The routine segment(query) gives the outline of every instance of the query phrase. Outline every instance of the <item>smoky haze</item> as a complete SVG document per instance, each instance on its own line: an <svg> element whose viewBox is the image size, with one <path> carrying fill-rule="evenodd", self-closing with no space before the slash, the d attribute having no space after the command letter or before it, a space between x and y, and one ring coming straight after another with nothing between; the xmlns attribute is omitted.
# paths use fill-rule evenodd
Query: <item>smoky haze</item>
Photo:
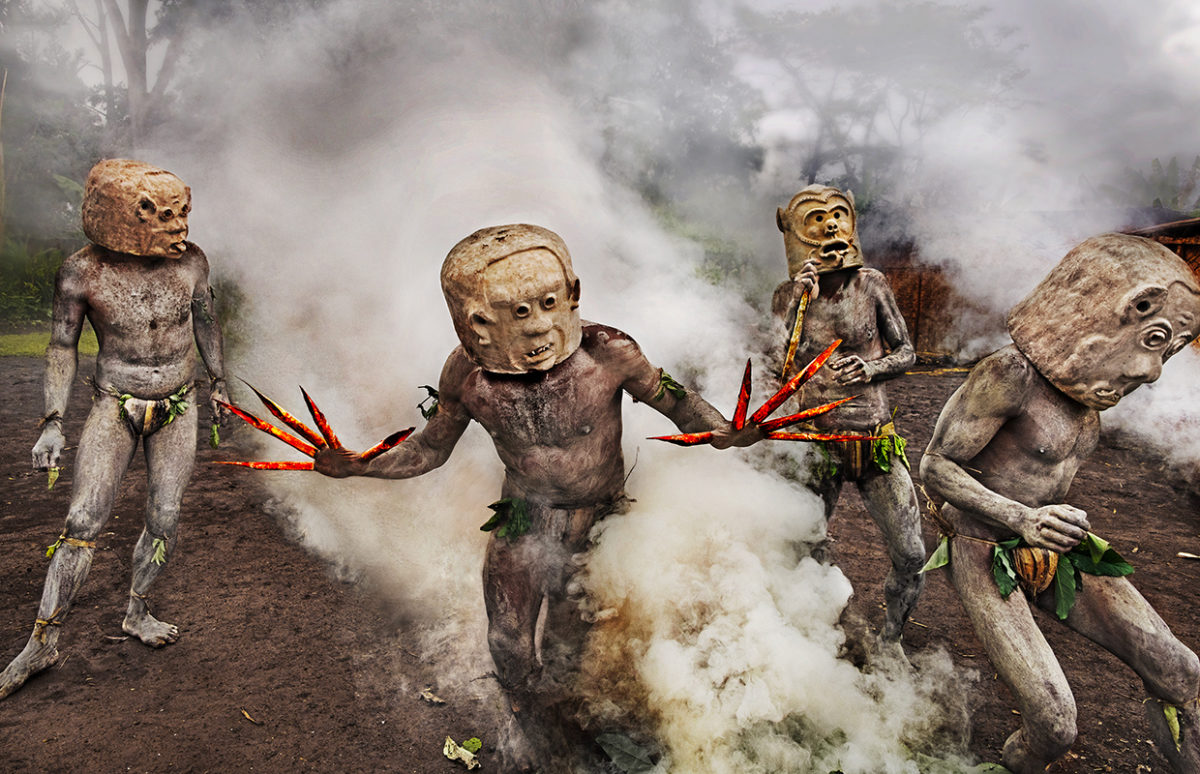
<svg viewBox="0 0 1200 774"><path fill-rule="evenodd" d="M176 172L194 188L192 236L243 295L231 371L295 410L303 383L348 445L363 449L391 431L423 423L416 406L456 342L437 281L441 260L457 241L481 226L527 221L557 230L569 245L582 286L582 316L627 330L654 361L729 413L745 357L758 352L770 290L786 271L773 211L804 183L807 162L821 182L851 183L863 203L867 253L899 231L917 243L921 259L947 268L963 295L987 309L959 333L964 354L979 355L1006 342L1000 318L1075 241L1128 224L1097 192L1153 158L1195 154L1199 18L1183 3L1143 3L1135 14L1114 3L982 6L756 3L501 3L334 3L269 29L233 23L196 34L192 64L180 82L184 115L152 138L138 154ZM585 581L606 618L589 653L597 673L625 664L615 698L643 702L669 749L660 770L738 771L916 772L916 752L940 751L920 770L960 771L961 707L950 701L949 659L926 653L920 681L902 667L867 676L838 661L838 616L851 590L843 575L796 552L795 542L819 540L825 526L818 501L763 462L767 454L673 448L641 439L671 431L669 422L644 406L626 406L625 450L635 510L604 522ZM480 585L487 503L496 499L503 470L485 434L474 425L443 469L407 482L335 481L308 474L262 474L305 544L368 584L424 635L439 674L471 678L489 671ZM1112 410L1129 428L1178 421L1189 405L1177 397ZM1163 377L1194 382L1200 363L1189 355ZM827 110L865 92L879 97L831 120ZM829 136L840 137L823 159L808 151ZM286 451L264 441L260 459L286 459ZM734 263L712 262L713 243L724 244ZM905 213L872 227L872 211Z"/></svg>

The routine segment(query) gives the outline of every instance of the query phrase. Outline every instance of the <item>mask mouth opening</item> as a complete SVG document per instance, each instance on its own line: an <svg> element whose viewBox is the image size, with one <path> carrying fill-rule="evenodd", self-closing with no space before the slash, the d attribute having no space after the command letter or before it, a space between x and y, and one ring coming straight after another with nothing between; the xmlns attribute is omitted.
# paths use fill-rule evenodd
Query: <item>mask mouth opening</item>
<svg viewBox="0 0 1200 774"><path fill-rule="evenodd" d="M547 343L525 354L527 358L535 358L550 350L552 347L552 343Z"/></svg>
<svg viewBox="0 0 1200 774"><path fill-rule="evenodd" d="M826 242L821 246L820 251L822 256L833 254L839 254L850 250L851 246L847 241L838 239Z"/></svg>

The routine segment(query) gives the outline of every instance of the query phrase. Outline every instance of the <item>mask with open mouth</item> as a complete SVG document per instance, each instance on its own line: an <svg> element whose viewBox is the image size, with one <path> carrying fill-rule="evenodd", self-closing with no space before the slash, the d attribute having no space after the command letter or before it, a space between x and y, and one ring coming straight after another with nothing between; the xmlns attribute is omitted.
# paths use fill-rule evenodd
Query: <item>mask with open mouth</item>
<svg viewBox="0 0 1200 774"><path fill-rule="evenodd" d="M549 370L575 352L582 339L582 327L578 309L580 286L572 268L566 246L558 235L537 225L518 224L481 229L460 242L449 253L442 267L441 282L455 328L467 355L486 370L497 373L516 374Z"/></svg>
<svg viewBox="0 0 1200 774"><path fill-rule="evenodd" d="M87 179L82 207L82 228L89 240L112 251L146 257L178 258L186 252L187 220L191 205L191 189L172 173L139 161L124 159L108 159L95 164Z"/></svg>
<svg viewBox="0 0 1200 774"><path fill-rule="evenodd" d="M1087 239L1070 251L1008 316L1008 328L1015 345L1051 384L1077 402L1099 411L1111 407L1140 384L1156 380L1164 363L1200 333L1200 285L1185 262L1161 244L1145 238L1121 234L1107 234Z"/></svg>
<svg viewBox="0 0 1200 774"><path fill-rule="evenodd" d="M785 208L777 209L777 224L784 237L789 276L795 277L809 261L816 261L818 274L823 274L841 269L862 267L863 261L858 240L853 194L829 186L813 185L802 190L793 197Z"/></svg>

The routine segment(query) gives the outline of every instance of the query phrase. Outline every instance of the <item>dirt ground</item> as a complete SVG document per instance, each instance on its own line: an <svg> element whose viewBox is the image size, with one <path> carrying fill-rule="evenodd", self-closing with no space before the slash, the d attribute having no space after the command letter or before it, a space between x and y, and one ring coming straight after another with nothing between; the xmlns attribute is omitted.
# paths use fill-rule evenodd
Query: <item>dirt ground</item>
<svg viewBox="0 0 1200 774"><path fill-rule="evenodd" d="M412 651L403 628L385 618L374 602L287 538L285 519L245 472L206 464L213 459L247 458L238 448L252 431L225 429L221 449L212 450L201 433L197 467L185 503L179 550L153 590L154 614L181 626L181 641L158 651L124 637L120 628L128 587L130 556L140 526L145 494L144 465L136 460L97 550L95 564L59 641L64 660L0 704L0 770L79 772L452 772L464 769L440 757L443 737L479 736L487 743L496 739L497 708L477 699L444 692L445 706L433 706L418 699L419 689L436 681ZM1078 476L1070 501L1088 511L1094 528L1138 567L1133 581L1189 647L1200 647L1200 619L1193 604L1200 563L1175 557L1178 550L1200 553L1200 497L1131 444L1109 435ZM0 553L0 660L18 654L31 629L46 569L45 548L60 532L71 491L71 459L53 492L28 466L41 406L41 360L0 357L0 425L8 441L0 447ZM1069 757L1052 773L1167 771L1165 763L1146 739L1140 683L1126 667L1092 644L1042 618L1078 699L1080 736ZM981 676L967 687L974 708L972 750L983 760L997 760L1000 745L1018 723L1009 694L994 676L942 572L933 574L906 636L906 648L945 647L960 666ZM885 564L876 531L849 487L830 528L840 562L858 591L852 605L878 626ZM965 376L960 372L926 372L897 381L892 393L903 405L897 424L911 439L910 456L915 468L940 407ZM77 441L90 394L80 383L66 421L68 444Z"/></svg>

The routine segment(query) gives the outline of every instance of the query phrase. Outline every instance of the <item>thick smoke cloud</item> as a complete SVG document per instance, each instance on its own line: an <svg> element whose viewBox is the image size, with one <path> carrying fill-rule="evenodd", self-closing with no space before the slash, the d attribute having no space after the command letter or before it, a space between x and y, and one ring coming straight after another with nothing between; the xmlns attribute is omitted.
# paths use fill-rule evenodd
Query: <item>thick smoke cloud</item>
<svg viewBox="0 0 1200 774"><path fill-rule="evenodd" d="M785 271L773 209L804 182L788 159L789 107L744 10L765 15L787 9L771 3L444 3L407 7L347 0L276 28L222 27L203 37L204 66L187 74L188 117L141 154L179 173L195 190L193 237L245 294L233 371L288 405L298 406L297 382L313 393L347 443L361 447L421 419L415 407L456 342L436 280L442 257L455 242L481 226L524 220L557 230L571 248L583 286L583 315L631 332L652 359L729 411L744 357L754 351L769 288ZM914 755L937 739L952 771L957 716L945 706L949 663L930 654L919 682L902 666L865 676L836 659L842 636L835 623L851 590L841 573L806 558L803 544L820 538L824 518L812 497L744 454L669 448L639 439L671 430L667 421L644 406L627 406L626 448L635 511L604 523L586 580L604 615L591 653L598 676L614 664L631 665L637 680L613 695L639 698L659 722L670 768L721 771L915 772ZM945 112L897 152L904 174L894 196L911 205L907 230L925 259L948 268L964 293L998 315L963 332L975 355L1005 341L995 322L1079 238L1126 224L1094 204L1096 187L1126 164L1145 166L1137 148L1186 157L1197 105L1195 82L1181 77L1196 60L1196 17L1165 1L1128 16L1116 6L1017 4L984 13L975 23L1004 37L1021 73L997 99ZM425 633L441 674L471 677L488 671L479 588L487 503L496 498L502 470L484 433L473 427L444 469L408 482L334 481L303 474L271 474L270 484L306 544L362 578ZM661 226L663 212L700 217L750 261L759 278L716 286L701 280L702 249ZM873 51L834 37L824 47L870 58ZM929 30L896 27L893 34L936 46ZM1138 410L1183 412L1182 401L1152 402ZM1196 375L1197 359L1180 355L1178 371ZM262 459L285 454L264 443ZM904 65L879 61L873 73Z"/></svg>

